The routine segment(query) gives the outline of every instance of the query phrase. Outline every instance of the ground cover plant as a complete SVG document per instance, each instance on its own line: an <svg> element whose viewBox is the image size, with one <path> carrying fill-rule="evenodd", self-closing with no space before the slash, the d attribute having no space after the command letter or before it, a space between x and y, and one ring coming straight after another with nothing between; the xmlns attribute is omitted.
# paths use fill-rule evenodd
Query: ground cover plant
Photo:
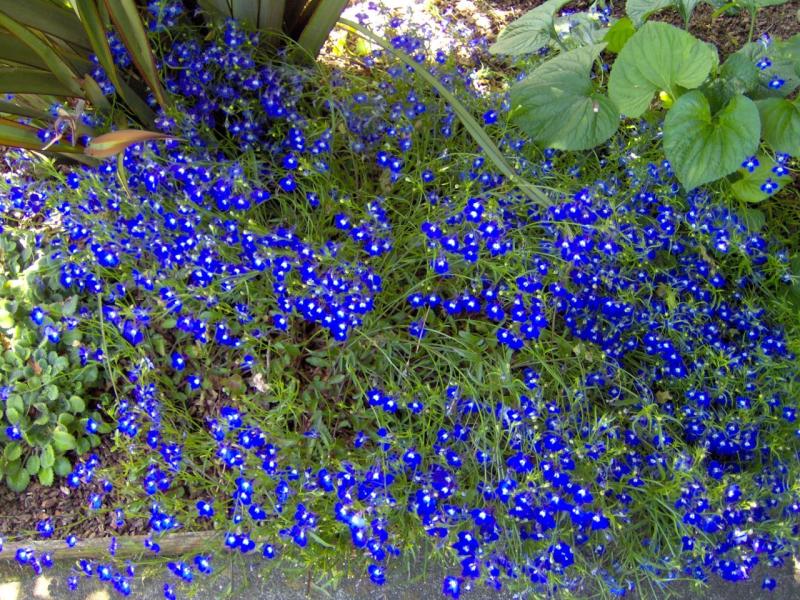
<svg viewBox="0 0 800 600"><path fill-rule="evenodd" d="M376 6L365 6L338 47L352 61L346 68L293 62L261 41L264 35L235 20L199 23L181 2L151 2L146 18L165 101L153 121L164 140L131 142L105 137L115 155L83 166L28 153L16 154L0 187L3 263L0 327L3 337L4 477L16 489L51 467L72 488L100 484L85 510L107 515L122 534L134 519L148 523L142 561L165 567L164 597L190 593L192 582L213 574L230 555L255 556L298 572L340 572L343 562L381 588L392 569L423 555L448 566L441 593L456 599L478 585L524 594L642 593L674 580L747 579L757 563L780 566L797 551L800 504L798 485L797 258L769 219L769 202L791 201L797 165L784 146L742 150L741 167L764 185L780 177L783 189L763 193L763 212L736 197L733 179L686 186L665 154L667 122L659 107L577 150L537 144L518 121L518 97L429 43L437 37L436 23L414 28ZM563 2L550 1L533 21L544 24L542 47L556 58L524 56L523 69L545 69L593 101L589 88L572 85L572 65L602 78L597 44L617 25L607 7L558 17ZM114 543L106 554L77 562L69 586L96 577L123 595L131 594L136 564L116 557ZM191 529L213 529L208 549L182 557L159 557L163 535ZM69 523L46 518L36 534L80 544ZM119 452L106 465L89 449L105 431ZM21 548L15 559L39 573L53 558ZM111 43L111 59L124 71L131 59L124 44ZM30 115L43 145L60 133ZM673 106L694 93L680 83ZM100 89L114 97L97 66ZM387 42L369 46L372 29ZM91 108L79 118L96 127Z"/></svg>

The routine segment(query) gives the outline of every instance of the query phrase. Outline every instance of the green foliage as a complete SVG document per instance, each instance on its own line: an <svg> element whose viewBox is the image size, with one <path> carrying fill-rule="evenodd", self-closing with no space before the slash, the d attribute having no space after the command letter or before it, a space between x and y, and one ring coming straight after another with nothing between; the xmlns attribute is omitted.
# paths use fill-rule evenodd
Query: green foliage
<svg viewBox="0 0 800 600"><path fill-rule="evenodd" d="M489 49L493 54L520 55L536 52L547 45L551 41L553 33L555 13L562 7L567 4L569 0L549 0L524 15L510 24L502 31L497 40Z"/></svg>
<svg viewBox="0 0 800 600"><path fill-rule="evenodd" d="M665 23L648 22L632 37L620 52L609 77L609 95L624 115L631 117L638 117L647 110L655 94L666 92L672 100L678 97L683 89L694 89L702 84L718 61L715 49L686 32Z"/></svg>
<svg viewBox="0 0 800 600"><path fill-rule="evenodd" d="M594 61L603 49L602 45L586 46L561 54L537 68L524 80L511 87L511 101L515 111L515 118L522 129L535 140L553 148L568 150L583 150L591 148L609 139L617 129L619 120L619 111L606 95L596 91L590 75Z"/></svg>
<svg viewBox="0 0 800 600"><path fill-rule="evenodd" d="M99 375L97 366L91 362L82 367L77 350L85 341L83 334L76 329L64 328L58 342L42 341L42 333L29 317L34 306L43 310L46 315L41 326L56 325L63 319L72 316L77 306L77 297L64 298L49 291L42 283L41 277L46 268L45 260L36 257L31 249L34 240L4 236L0 241L0 380L0 396L4 399L0 433L0 472L9 488L16 491L24 490L34 475L42 485L52 485L55 472L66 474L71 468L70 459L76 450L81 453L100 443L98 435L86 433L86 425L90 417L99 424L97 434L110 430L96 409ZM17 427L18 434L9 435L8 427Z"/></svg>
<svg viewBox="0 0 800 600"><path fill-rule="evenodd" d="M627 0L625 7L626 13L637 27L641 26L650 15L660 10L667 8L674 8L678 10L686 24L688 22L694 9L701 0Z"/></svg>
<svg viewBox="0 0 800 600"><path fill-rule="evenodd" d="M664 150L679 179L688 190L718 179L735 171L744 159L757 150L760 133L760 123L757 109L753 101L742 95L736 96L718 113L712 114L707 98L697 89L680 97L673 107L667 114L664 125Z"/></svg>
<svg viewBox="0 0 800 600"><path fill-rule="evenodd" d="M760 164L751 171L745 168L739 168L740 178L732 183L731 188L735 196L740 200L751 203L760 203L776 193L792 180L788 174L777 175L773 170L776 166L775 162L768 154L762 153L756 157ZM767 192L763 188L766 181L774 182L777 186L771 191Z"/></svg>
<svg viewBox="0 0 800 600"><path fill-rule="evenodd" d="M796 98L792 101L779 98L770 98L755 102L761 116L763 138L774 150L796 156L800 155L800 99Z"/></svg>
<svg viewBox="0 0 800 600"><path fill-rule="evenodd" d="M609 23L602 36L607 50L618 55L610 67L599 61L596 45L580 37L559 38L553 30L555 4L542 5L502 32L495 46L507 53L528 52L546 45L562 49L535 65L527 79L511 87L512 102L519 125L539 143L558 149L573 150L588 149L606 142L618 128L616 113L657 123L663 118L664 151L684 187L689 189L730 176L737 196L753 203L773 193L763 194L753 174L732 176L746 158L756 152L761 139L773 151L797 155L800 151L800 103L787 99L800 85L800 35L768 43L748 43L720 64L716 49L687 32L663 22L645 22L649 13L671 6L679 8L687 19L697 3L672 0L645 3L631 0L627 5L628 17ZM537 22L537 35L523 36L522 24L530 28ZM525 43L535 38L532 47ZM567 49L577 43L578 49Z"/></svg>

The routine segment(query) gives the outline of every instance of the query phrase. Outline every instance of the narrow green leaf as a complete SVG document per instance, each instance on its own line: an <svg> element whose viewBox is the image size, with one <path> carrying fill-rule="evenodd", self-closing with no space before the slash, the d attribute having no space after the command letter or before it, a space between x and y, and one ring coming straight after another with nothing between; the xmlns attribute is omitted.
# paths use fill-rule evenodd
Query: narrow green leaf
<svg viewBox="0 0 800 600"><path fill-rule="evenodd" d="M144 26L138 13L138 9L134 0L104 0L107 9L125 46L128 50L137 69L150 88L160 106L165 109L168 105L165 94L161 85L160 78Z"/></svg>
<svg viewBox="0 0 800 600"><path fill-rule="evenodd" d="M39 69L46 69L47 67L40 57L16 37L5 31L0 31L0 60L9 63L15 63L23 66L32 67Z"/></svg>
<svg viewBox="0 0 800 600"><path fill-rule="evenodd" d="M38 30L70 43L87 49L91 47L84 30L75 14L63 6L48 0L0 0L0 10L12 16L19 23Z"/></svg>
<svg viewBox="0 0 800 600"><path fill-rule="evenodd" d="M739 169L740 178L732 184L731 188L736 198L744 202L755 203L761 202L776 193L792 180L788 174L778 176L772 169L778 165L771 157L764 153L760 153L757 157L759 164L752 172L744 168ZM765 188L765 184L770 187Z"/></svg>
<svg viewBox="0 0 800 600"><path fill-rule="evenodd" d="M298 40L298 43L310 57L315 58L319 53L342 12L347 4L347 0L322 0L303 30Z"/></svg>
<svg viewBox="0 0 800 600"><path fill-rule="evenodd" d="M415 61L405 53L396 49L390 44L378 36L357 23L340 17L339 22L351 30L396 56L405 64L413 69L425 82L436 90L452 107L456 115L473 138L500 172L517 186L531 200L543 206L548 206L552 204L546 193L542 190L519 177L503 155L492 139L460 100L423 66Z"/></svg>
<svg viewBox="0 0 800 600"><path fill-rule="evenodd" d="M721 111L712 116L708 101L700 91L695 90L681 96L666 116L664 124L664 148L666 156L672 165L679 180L687 190L723 177L735 171L747 156L754 154L759 144L760 132L760 121L756 105L748 98L742 95L735 96Z"/></svg>
<svg viewBox="0 0 800 600"><path fill-rule="evenodd" d="M30 69L19 67L4 68L0 67L0 90L7 94L43 94L49 96L72 96L71 91L53 78L53 74L35 69Z"/></svg>
<svg viewBox="0 0 800 600"><path fill-rule="evenodd" d="M764 139L774 150L796 156L800 156L800 99L796 98L792 101L780 98L763 99L756 102L762 122L762 134Z"/></svg>
<svg viewBox="0 0 800 600"><path fill-rule="evenodd" d="M626 13L637 27L640 27L645 20L652 14L665 8L671 7L677 9L680 13L685 22L688 22L694 9L701 0L627 0L625 8Z"/></svg>
<svg viewBox="0 0 800 600"><path fill-rule="evenodd" d="M89 39L93 51L103 69L115 87L119 90L119 83L117 71L99 11L94 0L73 0L75 8Z"/></svg>
<svg viewBox="0 0 800 600"><path fill-rule="evenodd" d="M256 27L258 23L258 20L260 4L259 0L232 0L231 7L234 19L247 22L252 27Z"/></svg>
<svg viewBox="0 0 800 600"><path fill-rule="evenodd" d="M14 102L0 101L0 113L3 113L32 118L52 121L54 118L49 113L25 106Z"/></svg>
<svg viewBox="0 0 800 600"><path fill-rule="evenodd" d="M619 121L619 111L605 95L595 91L590 75L593 63L605 45L599 44L594 46L584 46L559 55L536 68L528 77L511 88L511 101L515 121L536 141L549 147L566 150L583 150L591 148L609 139L617 129Z"/></svg>
<svg viewBox="0 0 800 600"><path fill-rule="evenodd" d="M620 52L609 76L609 95L624 115L637 118L648 108L654 95L662 91L668 93L673 100L680 96L680 89L691 89L701 86L718 59L715 48L699 40L690 34L671 25L659 22L648 22L634 34Z"/></svg>
<svg viewBox="0 0 800 600"><path fill-rule="evenodd" d="M157 132L139 130L125 129L104 134L92 139L86 149L85 153L89 156L96 158L106 158L121 153L128 147L134 144L141 142L160 139L177 139L172 136Z"/></svg>
<svg viewBox="0 0 800 600"><path fill-rule="evenodd" d="M0 145L24 148L33 150L42 151L43 144L38 137L34 128L21 125L13 121L0 118ZM46 150L50 152L82 153L83 149L59 142L51 146ZM1 85L2 78L0 78Z"/></svg>
<svg viewBox="0 0 800 600"><path fill-rule="evenodd" d="M636 31L630 18L624 16L608 29L603 39L607 44L606 49L610 52L619 53L630 38L634 35Z"/></svg>
<svg viewBox="0 0 800 600"><path fill-rule="evenodd" d="M511 23L501 32L496 41L488 50L493 54L518 55L534 53L551 42L555 14L562 7L567 4L570 0L548 0Z"/></svg>
<svg viewBox="0 0 800 600"><path fill-rule="evenodd" d="M70 95L76 97L83 97L83 92L77 82L77 76L68 64L61 59L52 48L42 38L18 23L6 13L0 12L0 25L6 29L34 51L42 60L55 77L70 91Z"/></svg>
<svg viewBox="0 0 800 600"><path fill-rule="evenodd" d="M258 24L258 28L270 30L281 31L282 29L286 0L259 0Z"/></svg>

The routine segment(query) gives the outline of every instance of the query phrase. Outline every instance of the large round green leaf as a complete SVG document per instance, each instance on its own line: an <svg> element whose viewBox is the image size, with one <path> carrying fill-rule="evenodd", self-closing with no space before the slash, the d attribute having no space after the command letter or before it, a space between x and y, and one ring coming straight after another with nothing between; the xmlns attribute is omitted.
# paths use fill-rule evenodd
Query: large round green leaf
<svg viewBox="0 0 800 600"><path fill-rule="evenodd" d="M671 25L659 22L648 22L630 38L620 52L612 69L609 81L609 96L625 116L638 117L648 108L654 94L664 91L674 99L680 95L681 89L692 89L700 86L718 60L715 48L699 40L690 34Z"/></svg>
<svg viewBox="0 0 800 600"><path fill-rule="evenodd" d="M770 98L756 102L761 117L763 138L774 150L800 157L800 99L797 98L793 101L780 98Z"/></svg>
<svg viewBox="0 0 800 600"><path fill-rule="evenodd" d="M760 132L760 119L755 103L743 95L737 95L720 111L712 116L708 100L700 91L692 91L680 97L665 118L663 140L665 153L679 180L687 190L718 179L735 171L747 156L754 154L759 144Z"/></svg>
<svg viewBox="0 0 800 600"><path fill-rule="evenodd" d="M519 55L533 53L545 46L551 39L555 13L570 0L548 0L511 23L500 33L497 40L488 50L494 54Z"/></svg>
<svg viewBox="0 0 800 600"><path fill-rule="evenodd" d="M619 121L619 112L612 102L604 95L595 91L590 75L593 62L605 45L600 44L592 46L586 46L561 54L537 68L524 80L514 85L511 90L511 100L515 120L534 140L549 147L566 150L582 150L591 148L609 139L617 129Z"/></svg>

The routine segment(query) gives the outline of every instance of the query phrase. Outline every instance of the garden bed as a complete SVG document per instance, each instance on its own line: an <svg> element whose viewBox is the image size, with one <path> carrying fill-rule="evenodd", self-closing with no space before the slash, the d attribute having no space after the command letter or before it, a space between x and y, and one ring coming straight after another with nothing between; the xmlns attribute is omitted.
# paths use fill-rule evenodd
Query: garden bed
<svg viewBox="0 0 800 600"><path fill-rule="evenodd" d="M405 22L391 13L347 14L328 63L290 62L239 22L182 14L175 4L154 2L147 10L157 66L115 36L91 72L103 94L127 106L124 119L148 112L113 75L117 69L161 106L151 125L163 132L121 132L97 136L84 149L89 157L117 156L80 168L26 153L2 184L3 286L0 290L5 414L3 469L12 491L0 493L0 528L16 561L39 572L53 556L80 558L69 586L96 575L124 594L132 580L125 557L165 563L167 599L231 556L295 559L303 576L358 570L376 586L386 586L388 569L422 559L448 564L441 591L454 599L478 585L535 594L598 588L615 595L676 580L747 579L759 564L781 567L796 550L800 510L796 415L798 325L791 301L800 271L780 206L796 201L797 161L782 149L795 143L770 124L770 103L787 110L779 88L795 86L795 73L772 75L793 57L788 42L740 55L742 15L722 16L713 25L721 59L733 54L736 79L717 72L711 48L667 23L645 23L605 49L584 39L605 39L613 15L600 11L563 34L546 14L521 42L508 34L486 59L485 48L519 8L500 3L477 19L478 1L432 6L466 37L453 55L436 18ZM81 152L66 134L110 127L124 115L74 102L60 107L52 128L0 123L42 150ZM675 147L714 126L708 102L740 111L727 133L714 130L697 144L722 148L701 172ZM790 4L760 14L756 33L792 33ZM657 83L624 46L644 48L659 36ZM700 6L689 29L702 38L711 12ZM81 537L74 549L46 539L55 534ZM540 116L564 100L573 103L544 123ZM583 131L574 115L606 121ZM696 59L674 70L680 47ZM534 75L511 82L517 67Z"/></svg>

